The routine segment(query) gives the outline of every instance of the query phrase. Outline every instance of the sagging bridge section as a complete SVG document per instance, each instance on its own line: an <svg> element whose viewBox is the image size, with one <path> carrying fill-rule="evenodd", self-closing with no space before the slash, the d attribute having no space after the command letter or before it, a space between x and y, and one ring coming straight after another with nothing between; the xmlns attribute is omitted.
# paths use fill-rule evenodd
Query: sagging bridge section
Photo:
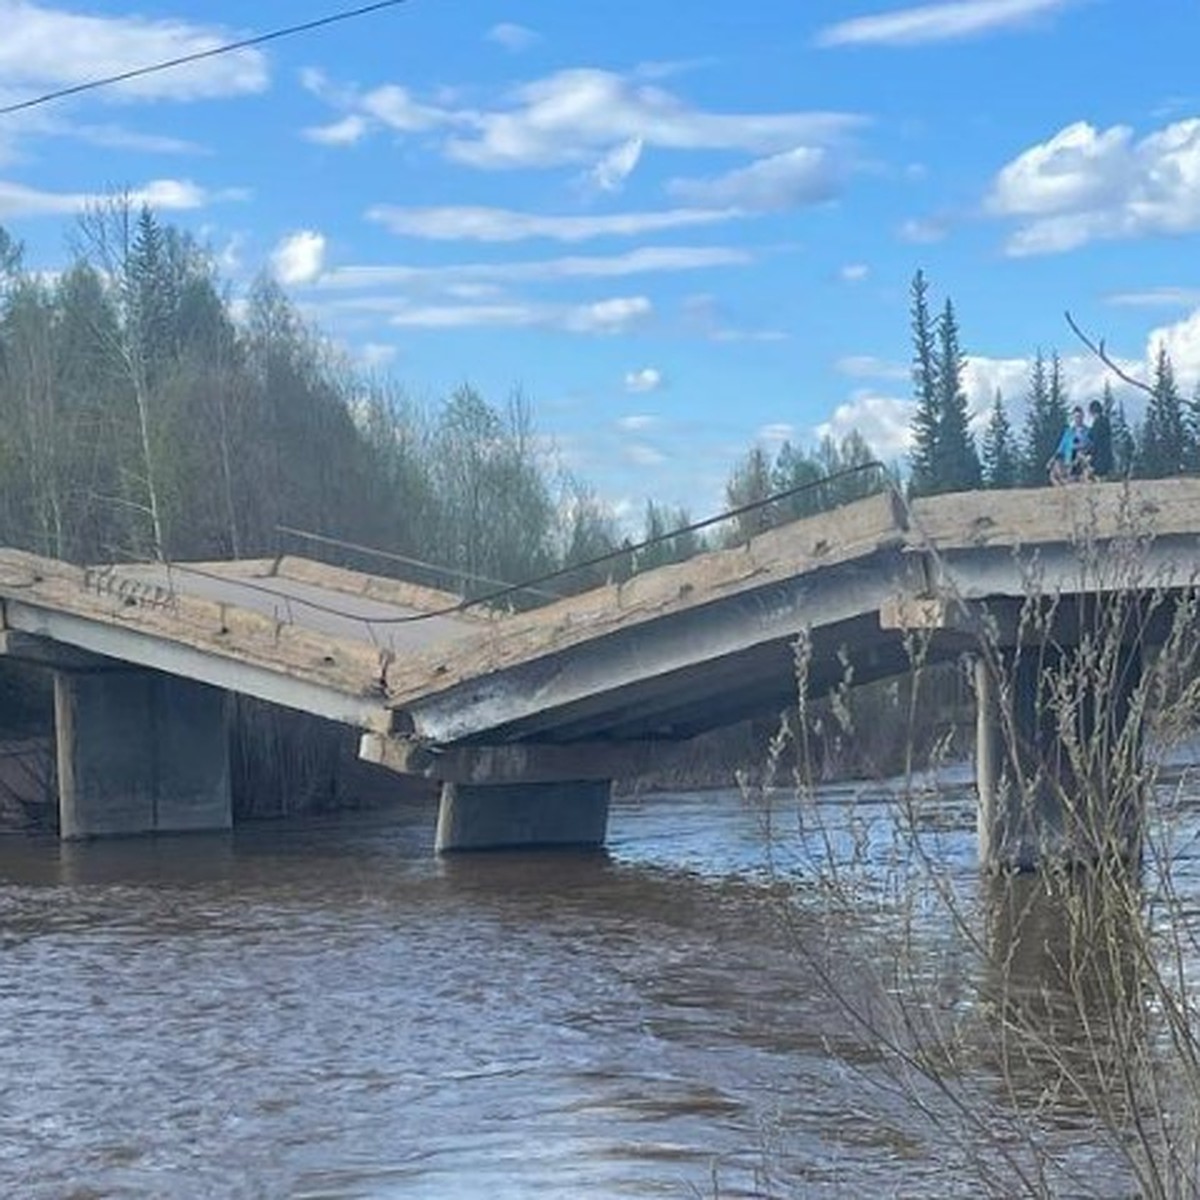
<svg viewBox="0 0 1200 1200"><path fill-rule="evenodd" d="M685 754L696 735L795 701L798 641L804 645L803 687L818 695L841 683L849 665L858 684L908 671L914 632L928 661L978 650L982 631L993 650L978 665L981 853L990 865L1032 865L1041 835L1029 829L1029 798L1012 787L996 744L1003 715L1031 746L1054 738L1043 718L999 685L997 664L1026 637L1019 615L1034 595L1060 604L1050 635L1058 652L1085 636L1087 599L1137 589L1184 592L1200 573L1200 480L944 495L908 503L887 493L766 532L742 546L705 555L522 613L490 613L443 593L299 559L85 569L15 551L0 551L0 652L54 671L61 831L67 838L228 827L231 818L225 696L235 692L360 729L362 757L389 769L440 781L439 850L604 841L610 783Z"/></svg>

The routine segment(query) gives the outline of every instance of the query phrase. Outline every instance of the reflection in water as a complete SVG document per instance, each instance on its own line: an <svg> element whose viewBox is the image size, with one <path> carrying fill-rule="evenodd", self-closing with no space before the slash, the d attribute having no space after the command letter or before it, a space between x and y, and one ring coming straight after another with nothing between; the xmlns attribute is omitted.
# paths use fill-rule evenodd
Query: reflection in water
<svg viewBox="0 0 1200 1200"><path fill-rule="evenodd" d="M438 1197L719 1195L974 1194L969 1172L956 1181L936 1134L880 1089L865 1108L862 1083L877 1070L878 1050L825 999L775 916L756 816L733 793L663 797L615 806L608 854L432 857L432 811L243 827L231 835L60 846L54 841L0 838L0 1195L35 1197ZM961 880L973 880L973 816L958 796L936 836ZM879 913L837 929L849 965L881 946ZM1014 939L1017 973L1039 997L1038 933ZM1012 937L1012 917L995 925L994 938ZM801 921L826 921L815 907Z"/></svg>

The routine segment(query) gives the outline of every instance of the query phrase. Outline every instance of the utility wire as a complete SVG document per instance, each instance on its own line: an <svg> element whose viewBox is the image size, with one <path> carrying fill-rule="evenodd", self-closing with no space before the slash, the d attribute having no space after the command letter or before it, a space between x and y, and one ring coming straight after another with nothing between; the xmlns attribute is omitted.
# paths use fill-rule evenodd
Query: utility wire
<svg viewBox="0 0 1200 1200"><path fill-rule="evenodd" d="M55 90L32 98L0 107L0 117L46 104L59 99L172 69L182 66L354 19L403 4L409 0L377 0L372 3L349 10L340 11L302 23L278 29L225 44Z"/></svg>

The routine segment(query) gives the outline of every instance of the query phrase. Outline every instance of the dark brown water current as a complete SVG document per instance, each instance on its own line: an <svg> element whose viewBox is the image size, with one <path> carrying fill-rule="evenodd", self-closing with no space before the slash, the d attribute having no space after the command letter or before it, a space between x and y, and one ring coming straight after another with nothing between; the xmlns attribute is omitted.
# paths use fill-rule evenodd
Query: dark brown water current
<svg viewBox="0 0 1200 1200"><path fill-rule="evenodd" d="M959 1153L871 1084L875 1049L816 985L776 918L759 819L735 793L665 795L616 805L607 854L432 857L432 810L242 826L231 835L73 845L15 836L0 839L0 1195L26 1198L373 1197L924 1196L977 1194ZM961 796L947 803L935 834L952 874L969 887L975 878L972 805ZM883 907L866 928L846 927L846 962L889 945Z"/></svg>

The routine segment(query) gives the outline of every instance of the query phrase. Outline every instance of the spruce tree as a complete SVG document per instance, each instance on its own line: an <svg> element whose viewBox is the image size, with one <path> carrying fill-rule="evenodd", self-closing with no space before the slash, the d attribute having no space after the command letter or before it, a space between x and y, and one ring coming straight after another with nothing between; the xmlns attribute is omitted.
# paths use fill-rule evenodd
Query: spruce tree
<svg viewBox="0 0 1200 1200"><path fill-rule="evenodd" d="M933 490L939 492L971 490L978 487L981 481L980 462L969 426L968 400L962 382L964 361L960 346L957 322L952 302L948 298L937 323L936 391L938 419L935 445Z"/></svg>
<svg viewBox="0 0 1200 1200"><path fill-rule="evenodd" d="M912 438L910 491L914 495L928 494L936 490L936 478L940 421L939 395L937 375L935 329L928 308L928 284L923 272L918 270L912 282L910 307L913 349L912 374L916 407L911 425Z"/></svg>
<svg viewBox="0 0 1200 1200"><path fill-rule="evenodd" d="M982 444L981 465L984 486L993 489L1011 488L1017 484L1019 466L1019 459L1015 440L1000 390L997 389Z"/></svg>
<svg viewBox="0 0 1200 1200"><path fill-rule="evenodd" d="M1048 374L1045 356L1039 349L1031 368L1027 397L1027 409L1024 428L1021 476L1023 484L1035 486L1047 481L1047 463L1055 451L1067 422L1067 414L1056 354L1053 371Z"/></svg>
<svg viewBox="0 0 1200 1200"><path fill-rule="evenodd" d="M1152 394L1147 409L1139 452L1138 474L1147 478L1161 478L1181 473L1185 469L1188 447L1182 403L1175 380L1172 364L1164 346L1160 345L1156 361Z"/></svg>
<svg viewBox="0 0 1200 1200"><path fill-rule="evenodd" d="M1133 432L1128 421L1123 402L1115 400L1110 383L1106 380L1102 401L1105 412L1111 423L1114 466L1115 475L1119 478L1126 478L1132 473L1135 457L1135 442Z"/></svg>

